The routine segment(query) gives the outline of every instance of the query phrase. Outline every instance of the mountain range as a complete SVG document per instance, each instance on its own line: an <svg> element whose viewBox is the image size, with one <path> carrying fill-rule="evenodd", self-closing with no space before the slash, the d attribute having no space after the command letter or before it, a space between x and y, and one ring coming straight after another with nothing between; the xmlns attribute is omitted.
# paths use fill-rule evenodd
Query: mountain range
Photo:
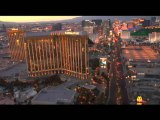
<svg viewBox="0 0 160 120"><path fill-rule="evenodd" d="M142 18L150 20L151 18L152 17L154 16L81 16L82 17L78 17L71 19L66 20L56 21L54 22L79 22L83 20L87 20L98 19L106 20L109 19L114 20L116 18L122 21L131 20L133 18Z"/></svg>
<svg viewBox="0 0 160 120"><path fill-rule="evenodd" d="M129 20L131 20L133 18L142 18L150 20L152 16L80 16L82 17L78 17L71 19L64 20L54 21L46 21L48 22L44 21L46 22L43 21L37 23L51 23L64 22L70 22L68 23L73 22L82 22L80 21L85 20L100 19L105 20L109 19L114 20L116 18L122 21ZM18 22L10 22L0 21L0 24L13 24ZM36 23L38 22L28 22L31 23ZM25 23L27 23L26 21Z"/></svg>

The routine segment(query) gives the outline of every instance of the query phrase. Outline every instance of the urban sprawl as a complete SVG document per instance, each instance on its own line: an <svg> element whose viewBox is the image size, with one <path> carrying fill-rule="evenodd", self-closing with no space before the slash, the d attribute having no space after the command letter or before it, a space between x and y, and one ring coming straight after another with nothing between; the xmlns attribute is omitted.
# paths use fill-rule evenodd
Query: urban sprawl
<svg viewBox="0 0 160 120"><path fill-rule="evenodd" d="M104 20L100 19L87 20L83 20L79 22L57 22L49 23L45 22L35 23L14 23L6 24L0 23L0 104L4 104L8 105L13 104L33 104L31 105L42 104L48 105L55 104L61 105L66 104L100 104L107 105L111 104L116 105L141 105L160 104L160 25L160 17L151 17L150 19L140 18L134 18L126 21L122 21L117 18L113 20L109 19Z"/></svg>

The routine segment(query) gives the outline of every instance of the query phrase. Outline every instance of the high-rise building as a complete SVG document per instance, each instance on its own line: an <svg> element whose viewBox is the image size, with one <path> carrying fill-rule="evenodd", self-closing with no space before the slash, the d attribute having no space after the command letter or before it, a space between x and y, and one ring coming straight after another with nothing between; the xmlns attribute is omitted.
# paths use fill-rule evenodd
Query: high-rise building
<svg viewBox="0 0 160 120"><path fill-rule="evenodd" d="M52 28L53 31L58 31L62 30L62 24L61 23L57 23L53 25Z"/></svg>
<svg viewBox="0 0 160 120"><path fill-rule="evenodd" d="M87 34L93 34L94 30L94 27L92 26L85 26L84 28L83 26L83 31L87 32Z"/></svg>
<svg viewBox="0 0 160 120"><path fill-rule="evenodd" d="M137 26L139 24L140 20L139 18L133 18L132 20L134 24L134 26Z"/></svg>
<svg viewBox="0 0 160 120"><path fill-rule="evenodd" d="M156 19L156 17L151 17L151 25L155 25Z"/></svg>
<svg viewBox="0 0 160 120"><path fill-rule="evenodd" d="M126 30L122 30L120 34L121 34L121 38L124 39L130 39L130 32Z"/></svg>
<svg viewBox="0 0 160 120"><path fill-rule="evenodd" d="M156 16L156 22L160 22L160 16Z"/></svg>
<svg viewBox="0 0 160 120"><path fill-rule="evenodd" d="M146 27L150 26L150 20L144 20L144 22L142 24L143 27Z"/></svg>
<svg viewBox="0 0 160 120"><path fill-rule="evenodd" d="M154 21L154 26L160 26L160 16L156 16L156 17L154 17L155 23ZM153 19L152 17L151 22L152 24ZM155 19L156 18L156 21Z"/></svg>
<svg viewBox="0 0 160 120"><path fill-rule="evenodd" d="M104 21L103 24L103 33L107 35L108 36L109 36L109 32L112 26L111 21L109 18L108 20Z"/></svg>
<svg viewBox="0 0 160 120"><path fill-rule="evenodd" d="M102 19L95 19L97 20L92 20L92 22L94 22L96 26L101 26L102 22Z"/></svg>
<svg viewBox="0 0 160 120"><path fill-rule="evenodd" d="M134 26L132 21L128 21L127 24L128 29L132 29Z"/></svg>
<svg viewBox="0 0 160 120"><path fill-rule="evenodd" d="M3 24L1 24L0 27L0 32L6 32L6 26Z"/></svg>
<svg viewBox="0 0 160 120"><path fill-rule="evenodd" d="M149 41L152 43L160 42L160 32L153 32L149 34Z"/></svg>
<svg viewBox="0 0 160 120"><path fill-rule="evenodd" d="M99 35L102 36L103 34L103 28L101 27L99 27Z"/></svg>
<svg viewBox="0 0 160 120"><path fill-rule="evenodd" d="M6 27L3 23L0 27L0 32L6 32Z"/></svg>
<svg viewBox="0 0 160 120"><path fill-rule="evenodd" d="M82 23L82 27L83 31L90 35L91 34L93 34L95 30L95 26L96 27L94 22L93 22L89 20L83 20Z"/></svg>
<svg viewBox="0 0 160 120"><path fill-rule="evenodd" d="M106 28L110 28L109 29L112 27L111 20L109 18L106 22Z"/></svg>
<svg viewBox="0 0 160 120"><path fill-rule="evenodd" d="M82 23L82 27L87 27L96 25L95 24L95 23L89 20L83 20Z"/></svg>
<svg viewBox="0 0 160 120"><path fill-rule="evenodd" d="M125 22L122 24L121 30L128 30L127 25Z"/></svg>
<svg viewBox="0 0 160 120"><path fill-rule="evenodd" d="M84 19L82 22L82 27L86 26L86 21Z"/></svg>
<svg viewBox="0 0 160 120"><path fill-rule="evenodd" d="M120 24L120 20L118 20L117 17L114 21L115 24L118 25Z"/></svg>
<svg viewBox="0 0 160 120"><path fill-rule="evenodd" d="M35 77L37 76L50 75L58 73L61 74L67 74L82 79L87 79L88 77L88 69L89 65L88 61L88 37L83 35L47 35L45 36L38 36L26 37L25 46L26 55L27 67L29 76Z"/></svg>
<svg viewBox="0 0 160 120"><path fill-rule="evenodd" d="M25 60L25 56L24 45L24 31L17 29L11 29L7 31L7 33L9 41L9 47L11 56L11 60L14 61L21 61Z"/></svg>

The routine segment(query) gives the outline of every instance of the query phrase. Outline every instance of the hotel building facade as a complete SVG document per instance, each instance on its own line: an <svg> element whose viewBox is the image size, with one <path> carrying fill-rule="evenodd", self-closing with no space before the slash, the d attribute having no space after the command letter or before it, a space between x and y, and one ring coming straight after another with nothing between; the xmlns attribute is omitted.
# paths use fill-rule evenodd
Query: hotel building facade
<svg viewBox="0 0 160 120"><path fill-rule="evenodd" d="M126 30L122 30L120 33L122 39L130 39L130 32Z"/></svg>
<svg viewBox="0 0 160 120"><path fill-rule="evenodd" d="M24 61L25 59L24 43L24 31L17 29L9 29L7 32L9 42L9 46L11 58L12 61L16 61L16 62L20 61Z"/></svg>
<svg viewBox="0 0 160 120"><path fill-rule="evenodd" d="M25 38L25 42L24 45L26 58L28 73L29 76L34 77L56 74L67 74L71 76L74 76L81 79L87 79L89 71L88 70L89 66L88 49L88 37L84 35L45 35L43 36L30 36Z"/></svg>
<svg viewBox="0 0 160 120"><path fill-rule="evenodd" d="M155 43L160 42L160 32L151 32L153 33L149 33L149 42L151 43Z"/></svg>

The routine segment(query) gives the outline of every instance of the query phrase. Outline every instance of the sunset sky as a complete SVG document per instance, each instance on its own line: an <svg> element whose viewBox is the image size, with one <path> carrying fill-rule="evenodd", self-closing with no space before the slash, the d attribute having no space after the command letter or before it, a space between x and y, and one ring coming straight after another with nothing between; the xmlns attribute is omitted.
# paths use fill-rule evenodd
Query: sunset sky
<svg viewBox="0 0 160 120"><path fill-rule="evenodd" d="M31 22L46 21L51 21L54 20L52 21L58 20L62 20L71 19L79 16L0 16L0 21L9 22Z"/></svg>

